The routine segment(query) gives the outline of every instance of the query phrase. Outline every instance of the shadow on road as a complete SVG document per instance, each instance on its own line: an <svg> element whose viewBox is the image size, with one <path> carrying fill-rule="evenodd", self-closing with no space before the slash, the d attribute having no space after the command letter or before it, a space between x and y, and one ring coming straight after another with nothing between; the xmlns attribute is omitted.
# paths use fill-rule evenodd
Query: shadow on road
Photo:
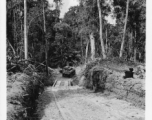
<svg viewBox="0 0 152 120"><path fill-rule="evenodd" d="M51 91L51 90L48 89L46 90L39 96L38 103L37 112L39 119L39 120L43 119L42 118L45 114L45 110L47 107L48 105L49 107L49 104L55 101L55 100Z"/></svg>

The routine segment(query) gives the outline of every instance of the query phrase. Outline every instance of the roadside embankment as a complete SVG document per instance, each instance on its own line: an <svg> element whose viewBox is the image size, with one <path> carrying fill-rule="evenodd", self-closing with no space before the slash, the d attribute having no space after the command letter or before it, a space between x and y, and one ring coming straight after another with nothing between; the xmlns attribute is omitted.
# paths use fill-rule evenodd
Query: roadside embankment
<svg viewBox="0 0 152 120"><path fill-rule="evenodd" d="M11 75L7 75L7 120L25 120L29 119L36 118L37 115L35 114L37 106L37 101L38 97L43 91L45 86L49 84L51 85L52 83L50 79L46 78L46 76L44 73L30 72L30 74L26 73L16 73Z"/></svg>
<svg viewBox="0 0 152 120"><path fill-rule="evenodd" d="M111 93L115 93L118 97L118 98L126 100L144 109L145 105L145 70L144 66L140 65L128 65L121 63L121 65L113 63L111 65L110 62L105 64L105 60L104 63L104 64L100 61L95 61L86 65L84 72L81 72L81 77L79 77L79 84L82 86L86 86L84 87L93 89L94 88L94 84L99 84L95 87L97 87L97 89L102 88L103 92L105 91ZM125 78L125 71L129 69L129 68L133 68L134 72L133 78Z"/></svg>

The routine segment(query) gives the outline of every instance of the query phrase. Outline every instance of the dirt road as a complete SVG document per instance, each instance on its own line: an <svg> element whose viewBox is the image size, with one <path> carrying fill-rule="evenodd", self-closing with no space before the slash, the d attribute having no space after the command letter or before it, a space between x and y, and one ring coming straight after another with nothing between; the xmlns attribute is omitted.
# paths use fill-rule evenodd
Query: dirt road
<svg viewBox="0 0 152 120"><path fill-rule="evenodd" d="M38 109L39 119L42 120L144 120L144 110L133 106L132 104L122 100L117 99L114 95L110 95L99 93L93 93L92 91L81 88L77 86L71 86L70 81L72 80L67 78L62 78L60 75L57 82L53 88L50 87L46 88L45 92L39 97L39 104Z"/></svg>

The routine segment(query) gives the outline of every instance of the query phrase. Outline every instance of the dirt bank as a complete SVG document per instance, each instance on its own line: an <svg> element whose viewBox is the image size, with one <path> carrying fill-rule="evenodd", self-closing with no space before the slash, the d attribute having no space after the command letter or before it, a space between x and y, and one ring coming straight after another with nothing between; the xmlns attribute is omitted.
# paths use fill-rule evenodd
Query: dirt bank
<svg viewBox="0 0 152 120"><path fill-rule="evenodd" d="M106 82L105 87L107 91L116 93L119 97L119 98L127 100L133 103L135 104L133 105L138 105L140 107L144 109L145 107L145 80L143 79L135 78L137 79L131 78L123 79L124 73L117 72L113 72L113 74L109 75L107 78Z"/></svg>
<svg viewBox="0 0 152 120"><path fill-rule="evenodd" d="M141 67L141 65L130 65L130 66L125 64L121 65L117 64L118 65L109 63L108 66L102 63L103 64L99 64L99 62L92 62L87 65L84 74L85 78L83 79L83 83L81 80L80 82L84 84L85 87L92 88L93 86L93 81L96 81L93 79L98 79L99 83L99 87L102 87L104 84L104 90L110 92L108 93L113 92L118 95L118 98L124 99L133 103L144 109L145 107L145 76L144 78L145 72L144 67ZM124 78L125 74L125 71L129 69L129 68L133 68L134 69L134 73L133 78ZM96 74L97 71L99 73L99 77L97 78L95 74ZM95 77L95 78L93 77L94 75Z"/></svg>
<svg viewBox="0 0 152 120"><path fill-rule="evenodd" d="M24 73L15 73L17 74L8 75L7 78L7 120L26 120L31 118L35 116L34 114L36 109L36 101L39 95L40 94L42 93L44 85L43 84L41 80L42 80L40 76L36 75L34 75L30 76Z"/></svg>

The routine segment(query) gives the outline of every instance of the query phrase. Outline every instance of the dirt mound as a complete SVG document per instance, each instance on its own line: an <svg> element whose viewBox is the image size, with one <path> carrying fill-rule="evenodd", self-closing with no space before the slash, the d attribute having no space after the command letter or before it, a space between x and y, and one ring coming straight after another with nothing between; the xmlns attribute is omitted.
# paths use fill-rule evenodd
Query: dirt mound
<svg viewBox="0 0 152 120"><path fill-rule="evenodd" d="M85 73L85 86L88 88L93 88L95 85L96 89L100 88L104 88L107 91L116 93L119 97L120 98L128 100L143 108L145 107L145 82L144 78L145 72L144 67L141 65L134 66L130 66L126 64L123 65L123 62L120 66L115 63L116 64L111 63L108 61L103 61L105 62L101 64L98 62L94 62L90 63L86 66ZM135 74L133 78L124 78L125 74L125 70L131 67L135 68L134 69L134 74ZM110 63L107 65L105 65L105 63ZM118 66L115 68L113 68L113 66ZM110 69L110 64L112 65ZM125 68L124 67L125 65Z"/></svg>
<svg viewBox="0 0 152 120"><path fill-rule="evenodd" d="M145 66L141 65L138 65L134 70L134 71L136 78L145 79L145 75L146 69L145 71Z"/></svg>
<svg viewBox="0 0 152 120"><path fill-rule="evenodd" d="M119 98L125 99L130 101L139 106L142 108L146 107L145 106L145 81L142 79L138 79L130 78L124 79L123 77L123 73L114 72L111 76L110 74L107 79L105 84L107 92L108 91L113 92L117 94L118 96L119 94Z"/></svg>
<svg viewBox="0 0 152 120"><path fill-rule="evenodd" d="M105 83L109 73L110 75L111 73L111 72L103 67L101 67L97 65L93 67L88 71L88 73L84 75L86 75L86 79L85 86L89 88L93 88L94 84L97 84L97 87L102 87L103 88Z"/></svg>
<svg viewBox="0 0 152 120"><path fill-rule="evenodd" d="M73 85L77 85L82 86L84 85L84 80L85 76L84 75L85 65L81 65L83 66L79 66L75 68L76 72L76 76L74 77L72 81Z"/></svg>

